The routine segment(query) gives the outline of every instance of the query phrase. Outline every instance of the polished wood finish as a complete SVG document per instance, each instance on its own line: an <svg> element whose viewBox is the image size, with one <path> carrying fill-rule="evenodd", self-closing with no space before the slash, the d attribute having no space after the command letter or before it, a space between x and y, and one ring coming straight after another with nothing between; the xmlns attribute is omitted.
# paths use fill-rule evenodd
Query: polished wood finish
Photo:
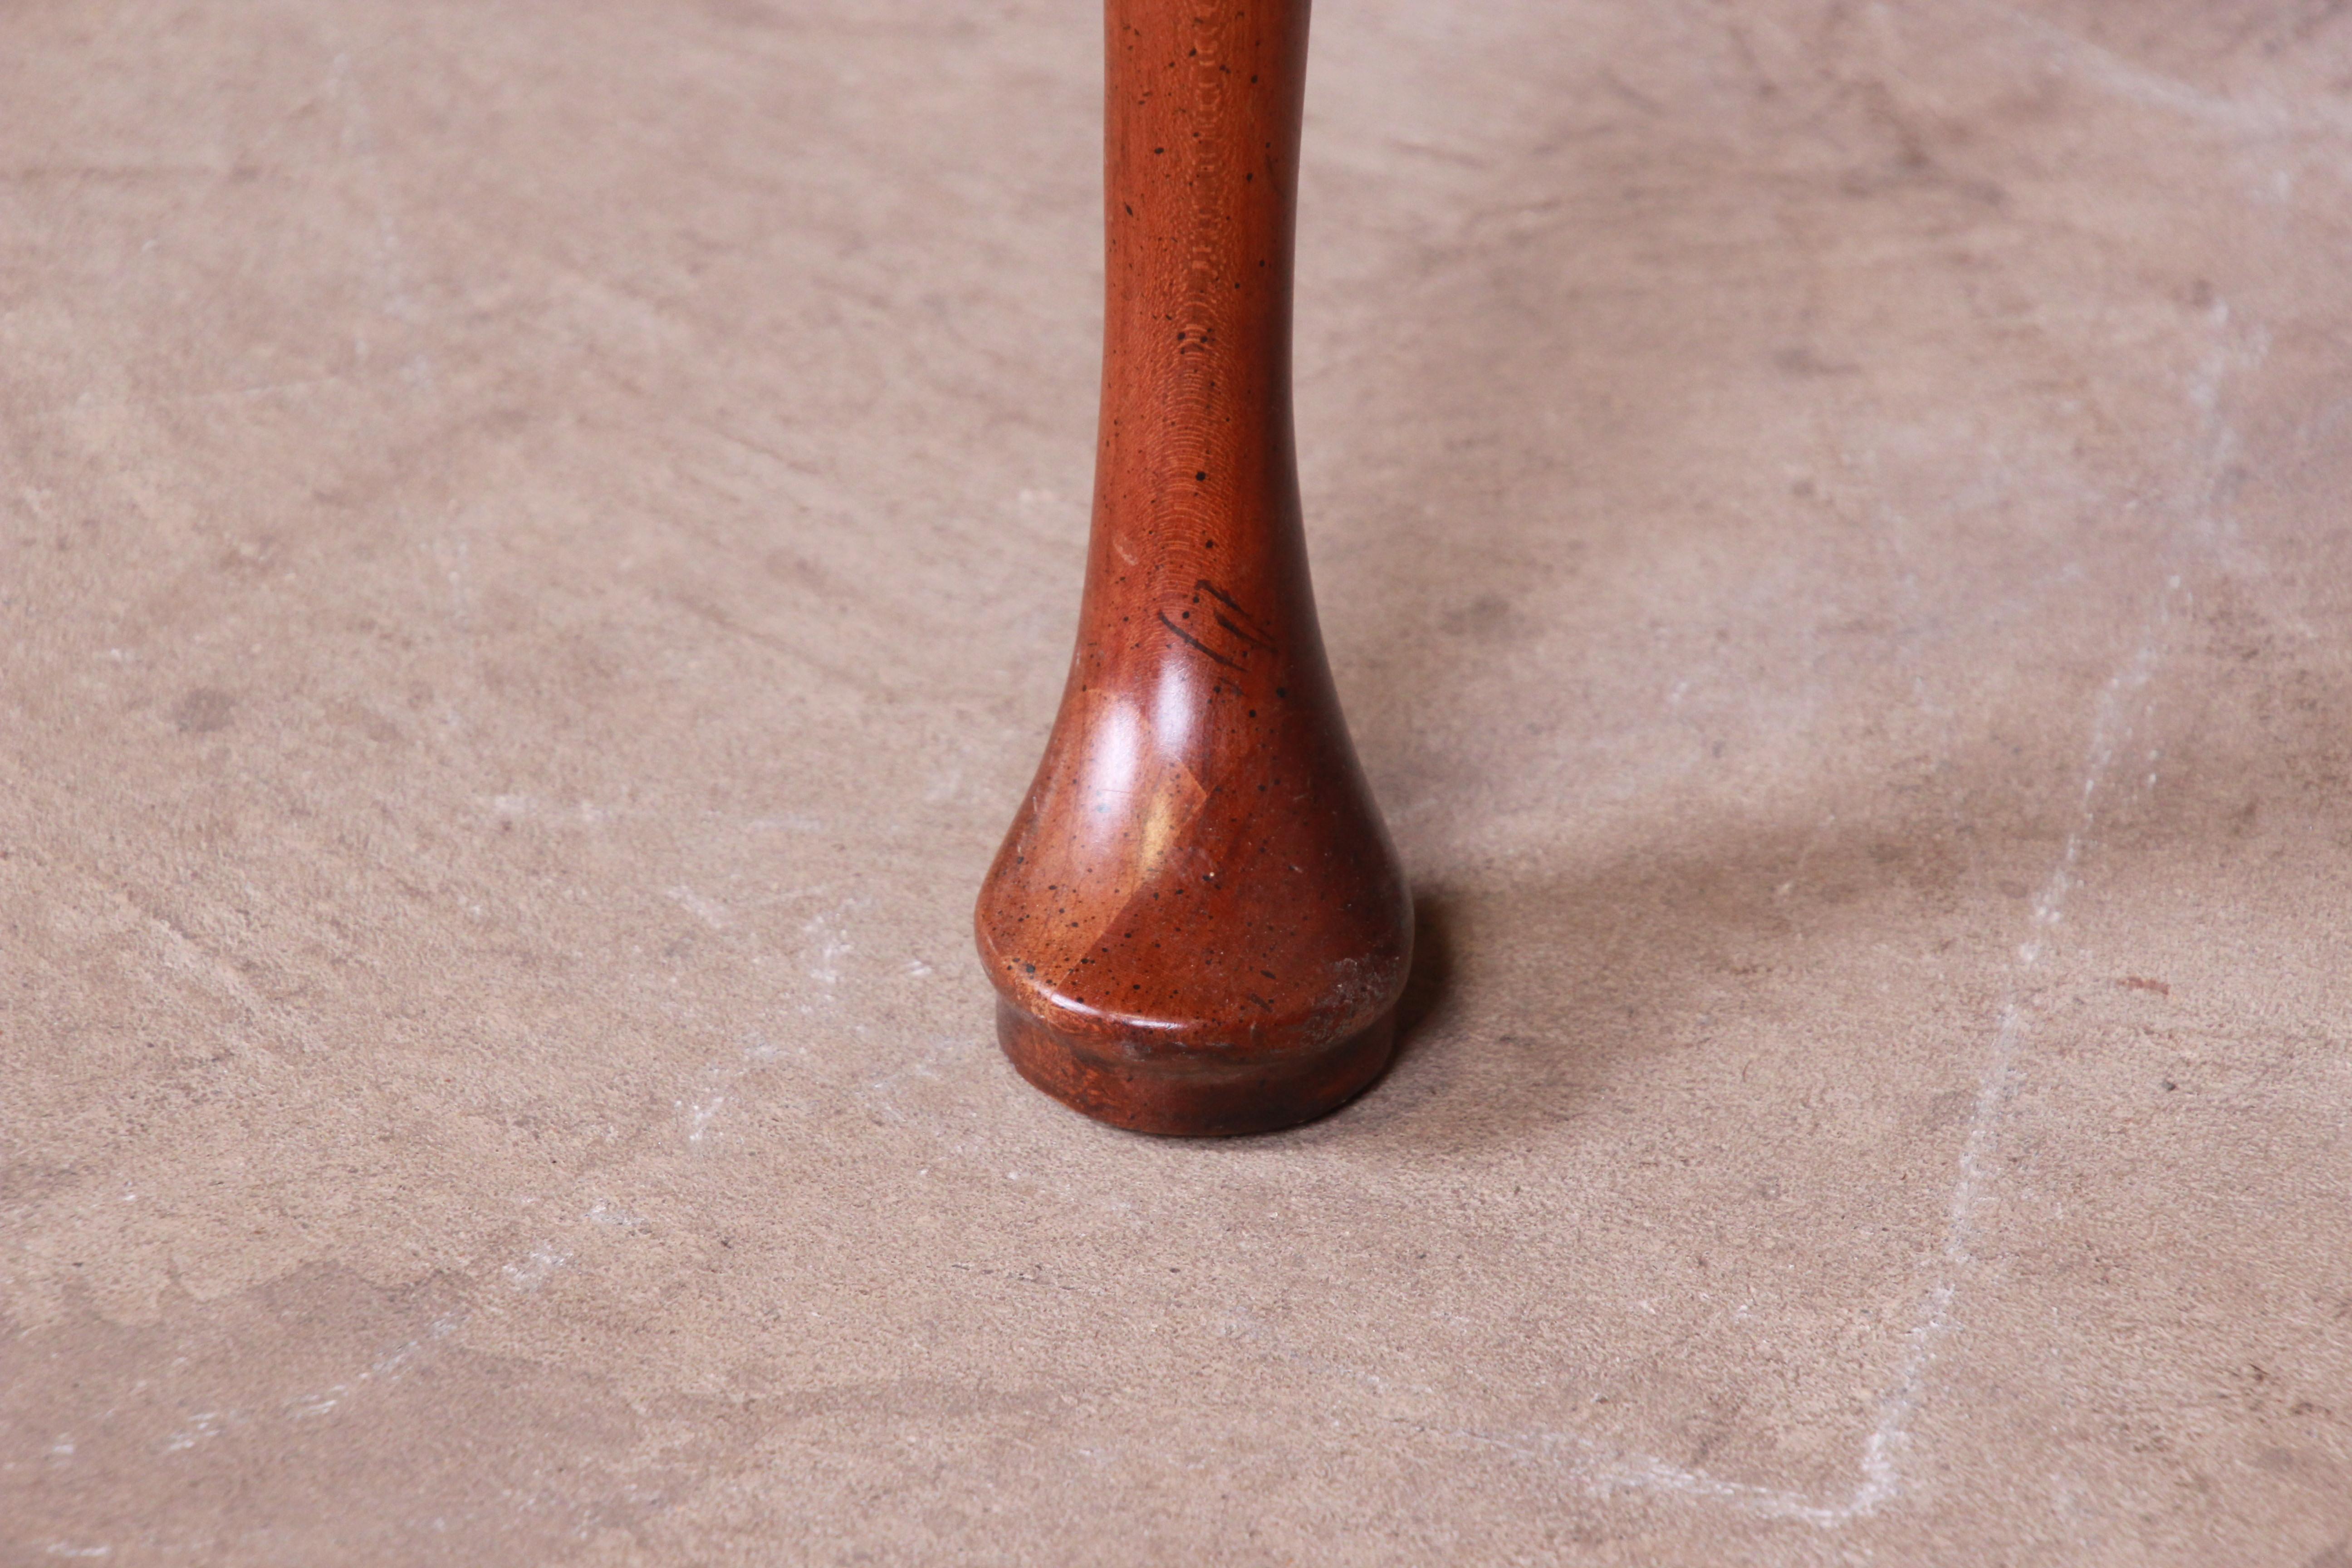
<svg viewBox="0 0 2352 1568"><path fill-rule="evenodd" d="M1386 1065L1411 954L1412 913L1397 860L1352 751L1321 644L1302 531L1290 405L1293 232L1307 24L1307 0L1109 0L1107 10L1108 307L1095 510L1077 647L1045 759L982 890L976 920L980 951L1000 995L1000 1039L1030 1081L1089 1115L1137 1131L1192 1135L1261 1131L1318 1116L1361 1090Z"/></svg>

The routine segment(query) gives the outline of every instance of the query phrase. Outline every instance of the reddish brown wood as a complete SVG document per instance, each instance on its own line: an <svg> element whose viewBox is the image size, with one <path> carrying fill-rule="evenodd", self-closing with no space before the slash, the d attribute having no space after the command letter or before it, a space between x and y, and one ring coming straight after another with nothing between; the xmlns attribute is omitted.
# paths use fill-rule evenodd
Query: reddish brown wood
<svg viewBox="0 0 2352 1568"><path fill-rule="evenodd" d="M1017 1068L1038 1087L1101 1121L1151 1132L1219 1135L1271 1129L1318 1116L1360 1091L1387 1063L1410 957L1412 913L1397 861L1352 750L1320 640L1302 531L1291 414L1290 362L1293 232L1307 20L1307 0L1108 0L1108 309L1095 510L1077 650L1045 760L982 890L976 921L981 954L1000 994L1000 1038Z"/></svg>

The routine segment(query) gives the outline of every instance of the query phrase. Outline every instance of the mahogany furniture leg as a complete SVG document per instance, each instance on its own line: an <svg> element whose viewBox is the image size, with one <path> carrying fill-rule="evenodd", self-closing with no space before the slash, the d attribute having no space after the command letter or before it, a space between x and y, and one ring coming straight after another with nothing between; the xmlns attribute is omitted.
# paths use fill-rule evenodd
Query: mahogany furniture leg
<svg viewBox="0 0 2352 1568"><path fill-rule="evenodd" d="M980 952L1000 995L999 1037L1017 1069L1045 1091L1108 1123L1158 1133L1231 1134L1284 1127L1329 1110L1370 1084L1387 1062L1412 952L1412 909L1398 861L1353 753L1321 644L1302 531L1289 388L1293 242L1308 0L1108 0L1107 115L1108 313L1093 527L1076 651L1044 762L982 889L975 919Z"/></svg>

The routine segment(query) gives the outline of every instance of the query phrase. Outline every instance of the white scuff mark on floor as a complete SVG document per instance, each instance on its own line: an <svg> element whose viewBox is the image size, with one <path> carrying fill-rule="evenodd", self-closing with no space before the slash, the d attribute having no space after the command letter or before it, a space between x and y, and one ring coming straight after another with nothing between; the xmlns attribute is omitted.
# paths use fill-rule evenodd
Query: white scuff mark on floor
<svg viewBox="0 0 2352 1568"><path fill-rule="evenodd" d="M690 1147L704 1144L720 1110L733 1099L738 1086L746 1075L782 1060L785 1052L763 1037L754 1036L734 1055L706 1065L699 1074L699 1090L691 1100L676 1102L686 1126L686 1140ZM795 1053L804 1058L808 1053L803 1047Z"/></svg>
<svg viewBox="0 0 2352 1568"><path fill-rule="evenodd" d="M557 1251L550 1243L541 1243L534 1246L522 1262L505 1265L501 1272L516 1289L524 1291L536 1291L550 1278L570 1261L569 1255Z"/></svg>
<svg viewBox="0 0 2352 1568"><path fill-rule="evenodd" d="M887 1102L887 1098L895 1088L912 1077L937 1081L940 1077L934 1065L944 1056L961 1047L965 1042L955 1039L938 1039L925 1057L909 1061L894 1070L871 1080L864 1086L864 1094L868 1097L879 1097Z"/></svg>
<svg viewBox="0 0 2352 1568"><path fill-rule="evenodd" d="M290 1420L329 1415L369 1384L395 1381L428 1346L449 1336L464 1324L470 1313L461 1310L436 1319L425 1333L405 1341L382 1354L350 1382L332 1384L319 1392L296 1396L285 1405L282 1414Z"/></svg>
<svg viewBox="0 0 2352 1568"><path fill-rule="evenodd" d="M853 907L854 900L845 900L834 911L818 913L803 925L803 933L813 939L815 953L807 969L810 977L829 987L837 984L842 977L841 961L855 950L842 929L842 918Z"/></svg>
<svg viewBox="0 0 2352 1568"><path fill-rule="evenodd" d="M726 1102L726 1097L723 1093L714 1092L698 1099L688 1110L688 1143L698 1145L704 1142L710 1124Z"/></svg>
<svg viewBox="0 0 2352 1568"><path fill-rule="evenodd" d="M371 259L382 298L380 308L388 318L411 327L422 327L428 318L410 288L404 247L396 224L391 187L379 152L369 106L355 75L350 51L339 50L333 57L325 88L328 96L341 104L343 111L340 138L341 151L352 159L367 187L374 220ZM403 367L403 375L422 391L434 390L434 370L429 355L419 349ZM356 356L366 358L366 340L362 334L354 340Z"/></svg>
<svg viewBox="0 0 2352 1568"><path fill-rule="evenodd" d="M667 889L665 896L715 931L725 931L731 923L730 913L725 907L697 893L690 888L682 885Z"/></svg>
<svg viewBox="0 0 2352 1568"><path fill-rule="evenodd" d="M1873 1511L1901 1490L1895 1458L1906 1445L1937 1347L1952 1329L1951 1309L1963 1274L1974 1260L1971 1248L1995 1171L1992 1162L2012 1094L2024 1014L2018 988L2044 955L2044 933L2060 923L2096 819L2097 795L2113 773L2118 736L2126 725L2124 700L2147 686L2159 660L2181 579L2173 574L2158 595L2139 647L2101 690L2095 714L2074 822L2032 910L2033 933L2019 951L2016 980L2003 1001L1958 1159L1958 1174L1948 1209L1937 1277L1924 1296L1893 1385L1880 1396L1878 1417L1862 1452L1862 1479L1850 1501L1815 1522L1832 1524Z"/></svg>
<svg viewBox="0 0 2352 1568"><path fill-rule="evenodd" d="M461 1311L436 1319L424 1336L404 1342L377 1360L362 1376L362 1380L389 1380L398 1376L425 1347L446 1338L462 1326L468 1314Z"/></svg>
<svg viewBox="0 0 2352 1568"><path fill-rule="evenodd" d="M924 1055L903 1060L896 1068L867 1080L855 1090L856 1098L876 1115L897 1126L919 1126L960 1155L972 1152L943 1121L901 1103L898 1091L911 1081L938 1082L945 1080L939 1066L951 1056L968 1055L975 1049L975 1042L961 1037L937 1037Z"/></svg>
<svg viewBox="0 0 2352 1568"><path fill-rule="evenodd" d="M207 1411L192 1415L187 1426L172 1435L163 1444L162 1451L165 1453L183 1451L194 1447L199 1443L219 1436L226 1428L226 1422L234 1413L225 1416L223 1413Z"/></svg>
<svg viewBox="0 0 2352 1568"><path fill-rule="evenodd" d="M320 1393L298 1396L288 1403L285 1412L288 1417L296 1419L323 1415L338 1407L350 1392L349 1384L336 1384Z"/></svg>

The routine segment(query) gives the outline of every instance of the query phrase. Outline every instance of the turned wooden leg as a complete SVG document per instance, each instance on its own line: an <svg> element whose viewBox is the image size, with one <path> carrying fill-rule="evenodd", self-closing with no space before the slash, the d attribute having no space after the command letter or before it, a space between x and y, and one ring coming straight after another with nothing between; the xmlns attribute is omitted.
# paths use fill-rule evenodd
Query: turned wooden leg
<svg viewBox="0 0 2352 1568"><path fill-rule="evenodd" d="M1412 910L1398 863L1351 747L1321 644L1301 528L1289 380L1293 235L1308 6L1306 0L1108 0L1108 299L1096 501L1077 649L1045 759L982 890L976 920L980 951L1000 995L1000 1037L1030 1081L1090 1116L1142 1131L1208 1135L1268 1130L1318 1116L1361 1090L1387 1063L1412 947Z"/></svg>

